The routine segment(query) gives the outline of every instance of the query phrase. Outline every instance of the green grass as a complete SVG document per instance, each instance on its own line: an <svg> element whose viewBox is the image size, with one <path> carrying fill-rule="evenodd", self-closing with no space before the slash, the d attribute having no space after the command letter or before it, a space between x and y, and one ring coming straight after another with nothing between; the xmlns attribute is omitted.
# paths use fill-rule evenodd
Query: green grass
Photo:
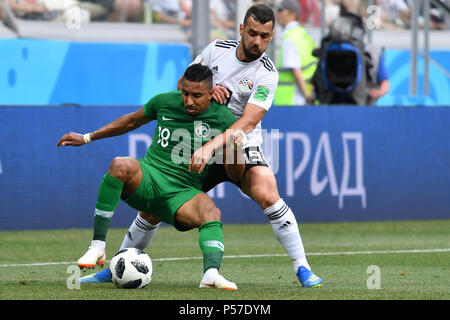
<svg viewBox="0 0 450 320"><path fill-rule="evenodd" d="M225 277L237 283L239 290L234 292L197 288L202 275L201 254L197 244L198 230L181 233L170 227L161 227L150 248L145 251L153 258L154 271L153 280L147 288L140 290L119 290L112 283L83 285L80 290L67 288L66 281L71 274L66 271L87 249L92 234L91 230L72 229L68 230L0 232L0 299L16 300L98 300L118 299L149 300L229 300L311 300L315 299L338 300L450 300L450 251L393 253L385 251L402 250L450 249L450 220L433 221L381 222L353 223L323 223L301 224L301 233L311 267L324 281L324 287L317 289L306 289L301 287L292 271L292 264L273 234L270 225L224 225L225 253L221 271ZM112 229L108 235L107 257L111 258L119 247L126 229ZM367 289L367 280L369 276L366 269L371 265L377 265L381 271L381 289ZM198 259L171 261L163 260L175 257L197 257ZM251 257L235 257L242 255L256 255L260 254L281 256ZM48 262L61 262L57 264L39 265ZM372 253L355 253L355 251L372 251Z"/></svg>

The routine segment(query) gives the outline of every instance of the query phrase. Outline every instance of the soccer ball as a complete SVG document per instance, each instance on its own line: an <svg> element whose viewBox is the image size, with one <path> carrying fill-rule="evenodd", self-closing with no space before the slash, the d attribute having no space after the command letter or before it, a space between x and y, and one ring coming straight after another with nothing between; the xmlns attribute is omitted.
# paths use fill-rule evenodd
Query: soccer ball
<svg viewBox="0 0 450 320"><path fill-rule="evenodd" d="M146 253L139 249L135 248L127 248L117 252L115 256L111 260L109 269L110 268L113 283L119 288L133 289L138 288L143 288L149 284L152 278L153 268L151 259Z"/></svg>

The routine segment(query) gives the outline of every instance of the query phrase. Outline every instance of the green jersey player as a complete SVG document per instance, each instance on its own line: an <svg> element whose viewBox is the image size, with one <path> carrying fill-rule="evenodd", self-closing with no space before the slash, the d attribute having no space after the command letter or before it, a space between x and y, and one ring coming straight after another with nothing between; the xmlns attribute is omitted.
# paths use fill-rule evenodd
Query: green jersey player
<svg viewBox="0 0 450 320"><path fill-rule="evenodd" d="M246 166L244 175L236 184L243 192L257 203L269 220L275 235L291 259L294 272L303 287L313 288L322 286L323 281L311 271L306 255L295 215L291 209L280 196L275 176L265 159L262 150L261 120L269 110L272 104L278 82L278 71L265 52L274 34L275 16L271 8L262 4L256 4L249 8L240 27L240 41L228 40L217 40L208 45L196 58L193 63L200 63L209 67L214 73L213 99L228 106L238 120L228 129L241 130L247 134L239 136L247 138L240 141L244 144L243 150ZM140 210L123 240L121 248L132 247L143 249L150 245L161 222ZM225 134L211 140L195 151L191 160L190 169L198 173L202 172L217 148L224 143ZM204 181L202 189L206 192L217 184L229 180L224 165L216 163L208 169L208 178ZM82 283L111 282L109 273L102 271L94 275L81 278ZM281 3L279 9L283 8Z"/></svg>
<svg viewBox="0 0 450 320"><path fill-rule="evenodd" d="M72 132L63 136L56 146L80 146L94 140L120 135L135 129L153 120L157 123L152 143L143 159L134 159L130 157L117 157L112 162L100 185L94 216L94 236L88 251L78 261L79 268L91 268L105 263L105 245L106 235L115 209L121 199L135 209L146 212L151 212L157 218L173 226L178 230L183 231L199 227L199 243L203 256L204 276L199 287L211 287L234 290L238 287L218 274L224 250L220 211L213 202L201 189L202 183L208 173L199 174L189 171L189 161L194 150L208 141L215 135L219 135L235 122L235 118L230 110L225 106L212 101L212 73L210 69L197 63L189 67L185 72L181 91L173 91L155 96L146 105L136 112L121 117L92 133L83 135ZM225 157L227 171L232 179L239 179L244 170L243 160L237 158L242 153L235 150L232 157ZM230 134L229 144L237 141L234 135Z"/></svg>

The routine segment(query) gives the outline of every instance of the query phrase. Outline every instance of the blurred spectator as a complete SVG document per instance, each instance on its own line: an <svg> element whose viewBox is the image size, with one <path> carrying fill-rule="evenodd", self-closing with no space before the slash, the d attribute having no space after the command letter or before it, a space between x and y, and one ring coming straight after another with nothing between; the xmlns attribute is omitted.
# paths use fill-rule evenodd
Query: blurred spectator
<svg viewBox="0 0 450 320"><path fill-rule="evenodd" d="M341 12L350 12L355 14L359 14L360 12L360 0L341 0L340 2Z"/></svg>
<svg viewBox="0 0 450 320"><path fill-rule="evenodd" d="M113 6L112 13L108 16L107 20L110 21L133 22L140 22L142 19L143 9L142 0L115 0ZM100 0L108 3L112 0Z"/></svg>
<svg viewBox="0 0 450 320"><path fill-rule="evenodd" d="M11 9L15 16L23 19L44 20L51 20L60 13L53 12L47 8L45 4L40 1L36 0L7 0Z"/></svg>
<svg viewBox="0 0 450 320"><path fill-rule="evenodd" d="M188 28L191 24L190 10L186 10L191 7L188 2L184 2L182 0L151 0L153 16L153 22L158 23L165 23L178 24ZM182 8L182 1L184 6Z"/></svg>
<svg viewBox="0 0 450 320"><path fill-rule="evenodd" d="M369 44L365 44L365 50L370 56L372 64L369 68L369 72L374 80L371 82L369 82L369 104L375 105L377 100L387 94L390 88L389 76L385 62L384 53L384 49L380 47Z"/></svg>
<svg viewBox="0 0 450 320"><path fill-rule="evenodd" d="M377 0L377 4L381 10L381 21L383 29L389 29L410 28L411 10L411 0ZM430 4L430 16L429 25L430 29L441 30L446 29L445 24L444 12L432 2ZM418 21L420 27L424 27L425 19L423 15L424 4L421 1L419 9L420 13Z"/></svg>
<svg viewBox="0 0 450 320"><path fill-rule="evenodd" d="M297 0L283 0L277 8L277 21L283 27L283 31L277 66L279 73L279 82L274 101L274 105L298 105L313 104L313 99L312 95L313 91L312 85L309 82L316 70L317 58L312 55L315 45L312 39L298 22L301 11L300 5Z"/></svg>
<svg viewBox="0 0 450 320"><path fill-rule="evenodd" d="M102 21L106 20L109 15L113 10L114 0L79 0L79 7L89 12L90 20L93 21Z"/></svg>
<svg viewBox="0 0 450 320"><path fill-rule="evenodd" d="M320 27L321 23L320 21L321 17L320 7L317 2L319 0L299 0L300 5L301 7L301 11L299 19L300 24L304 25L304 24L308 23L312 18L312 23L314 27Z"/></svg>
<svg viewBox="0 0 450 320"><path fill-rule="evenodd" d="M410 22L411 11L408 3L403 0L377 0L376 3L381 10L381 21L383 29L388 29L409 28Z"/></svg>
<svg viewBox="0 0 450 320"><path fill-rule="evenodd" d="M141 21L143 8L141 0L54 0L7 0L15 16L23 19L36 20L64 20L66 11L77 6L81 9L88 12L89 20L94 21L124 21L136 22Z"/></svg>
<svg viewBox="0 0 450 320"><path fill-rule="evenodd" d="M430 28L432 29L441 30L445 30L446 28L445 21L445 17L443 11L438 8L435 4L431 2L430 13ZM450 2L446 2L449 4L450 6Z"/></svg>
<svg viewBox="0 0 450 320"><path fill-rule="evenodd" d="M332 22L333 21L339 16L340 10L340 1L338 0L326 0L325 3L325 9L324 7L325 13L325 26L328 28Z"/></svg>
<svg viewBox="0 0 450 320"><path fill-rule="evenodd" d="M235 0L209 0L211 36L212 39L228 39L234 36L234 28ZM169 23L175 23L182 24L189 35L190 33L187 27L189 27L192 19L192 0L180 0L178 8L173 2L171 5L172 16L179 20L168 19L163 17L164 22ZM153 5L153 11L159 11L164 10L162 6Z"/></svg>
<svg viewBox="0 0 450 320"><path fill-rule="evenodd" d="M235 23L234 23L236 7L235 0L210 0L210 7L211 19L210 23L211 23L212 32L217 34L215 37L213 33L213 38L217 38L228 39L234 37L234 29Z"/></svg>
<svg viewBox="0 0 450 320"><path fill-rule="evenodd" d="M325 3L326 4L325 11L325 23L328 28L332 22L343 12L348 12L360 15L361 13L361 0L326 0Z"/></svg>
<svg viewBox="0 0 450 320"><path fill-rule="evenodd" d="M141 21L143 12L143 6L141 0L78 0L79 2L80 8L87 9L90 13L91 20L94 21L131 22L137 22Z"/></svg>

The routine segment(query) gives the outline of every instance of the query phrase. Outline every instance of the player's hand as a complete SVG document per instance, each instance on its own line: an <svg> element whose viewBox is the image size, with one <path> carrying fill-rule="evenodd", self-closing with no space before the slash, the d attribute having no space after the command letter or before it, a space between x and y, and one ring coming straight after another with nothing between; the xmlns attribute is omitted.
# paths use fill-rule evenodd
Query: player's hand
<svg viewBox="0 0 450 320"><path fill-rule="evenodd" d="M70 133L63 135L59 141L58 140L57 146L80 146L85 144L85 141L83 136L84 135L73 132L70 132Z"/></svg>
<svg viewBox="0 0 450 320"><path fill-rule="evenodd" d="M226 103L227 99L228 99L230 94L228 90L224 87L220 85L215 85L217 86L213 86L212 91L212 98L217 102L221 104L222 104Z"/></svg>
<svg viewBox="0 0 450 320"><path fill-rule="evenodd" d="M215 149L211 150L211 149L206 143L204 146L196 150L192 156L189 164L188 169L189 171L198 173L200 174L204 169L207 163L211 158L213 154L214 150Z"/></svg>
<svg viewBox="0 0 450 320"><path fill-rule="evenodd" d="M371 98L376 99L377 99L383 96L382 92L380 92L382 91L376 88L370 88L369 90L369 94Z"/></svg>
<svg viewBox="0 0 450 320"><path fill-rule="evenodd" d="M241 130L235 130L233 133L232 138L233 136L233 141L235 150L241 150L248 142L248 140L245 133Z"/></svg>

